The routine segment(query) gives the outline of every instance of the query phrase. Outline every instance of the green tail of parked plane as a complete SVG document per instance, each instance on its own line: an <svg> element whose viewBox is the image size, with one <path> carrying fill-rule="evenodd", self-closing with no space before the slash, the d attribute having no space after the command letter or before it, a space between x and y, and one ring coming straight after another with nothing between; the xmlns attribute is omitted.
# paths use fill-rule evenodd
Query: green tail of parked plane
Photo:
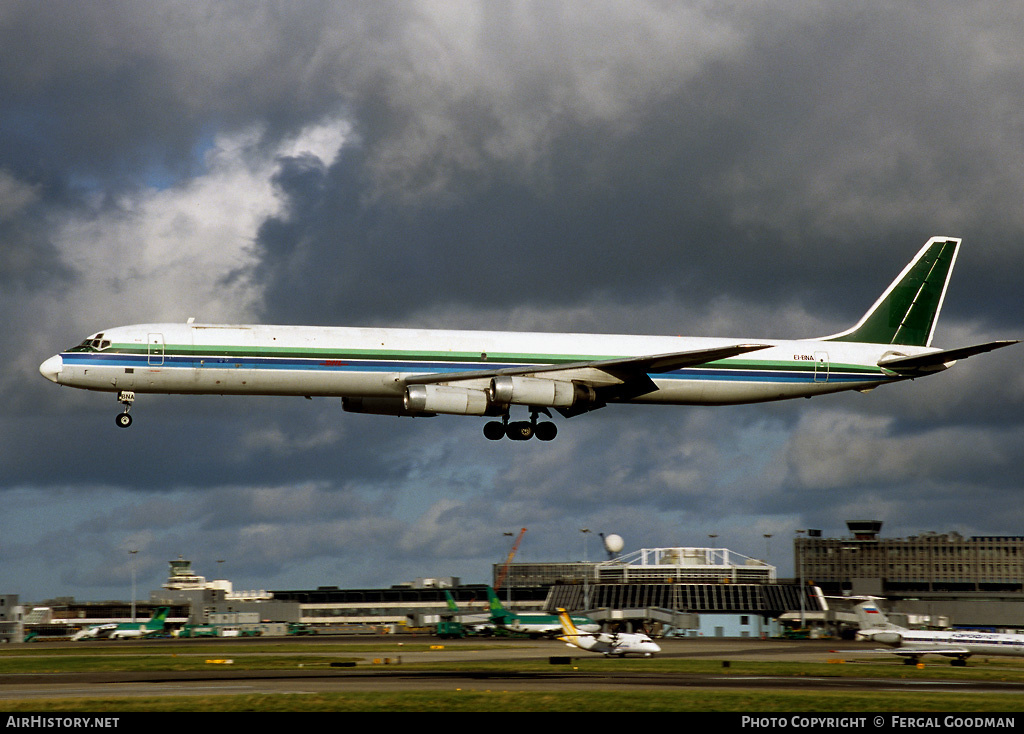
<svg viewBox="0 0 1024 734"><path fill-rule="evenodd" d="M568 418L618 403L686 405L729 405L783 400L854 390L860 392L945 370L957 360L1017 343L1004 340L945 350L932 347L932 339L961 241L957 238L932 237L853 328L830 336L801 340L335 327L161 323L109 328L42 362L40 374L57 384L115 393L124 407L115 420L124 429L133 423L129 412L137 393L285 395L339 397L346 412L423 418L442 414L493 417L483 427L487 439L554 439L557 430L551 418L551 408ZM512 409L527 411L531 419L510 421Z"/></svg>
<svg viewBox="0 0 1024 734"><path fill-rule="evenodd" d="M449 612L454 613L458 613L459 611L458 607L453 597L447 589L443 591L446 598L446 605Z"/></svg>

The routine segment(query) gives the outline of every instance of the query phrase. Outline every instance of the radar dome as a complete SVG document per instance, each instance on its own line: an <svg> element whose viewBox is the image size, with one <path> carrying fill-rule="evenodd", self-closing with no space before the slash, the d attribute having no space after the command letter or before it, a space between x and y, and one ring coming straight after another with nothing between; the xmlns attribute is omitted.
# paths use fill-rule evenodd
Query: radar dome
<svg viewBox="0 0 1024 734"><path fill-rule="evenodd" d="M604 539L605 549L610 553L618 553L622 551L624 544L622 537L616 534L609 534Z"/></svg>

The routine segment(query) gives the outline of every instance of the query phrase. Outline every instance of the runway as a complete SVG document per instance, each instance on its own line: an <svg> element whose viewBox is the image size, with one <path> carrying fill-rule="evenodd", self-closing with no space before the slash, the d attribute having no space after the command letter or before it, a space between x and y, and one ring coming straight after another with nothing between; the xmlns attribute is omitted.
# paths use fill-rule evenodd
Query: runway
<svg viewBox="0 0 1024 734"><path fill-rule="evenodd" d="M271 670L235 670L225 665L197 671L167 672L39 673L0 676L0 701L90 697L131 697L389 691L521 691L632 690L673 688L843 690L872 691L910 690L919 691L1024 693L1024 682L842 677L700 674L610 669L599 672L577 670L574 663L591 657L555 641L444 641L438 649L394 651L395 637L367 639L303 638L303 655L320 655L309 651L310 642L325 643L324 657L357 657L362 661L351 667ZM835 658L835 641L681 639L659 641L664 651L658 658L686 658L728 661L757 660L824 662ZM407 667L415 663L433 662L548 661L562 659L541 672L442 671ZM289 655L289 643L282 641L280 652L246 652L246 647L265 647L270 639L232 641L238 655ZM119 654L133 654L133 642L86 643L107 649L116 644ZM359 652L327 652L329 643L359 646ZM60 650L52 642L31 652L44 657ZM169 649L178 642L170 640L159 643ZM432 641L419 638L417 647ZM217 640L218 650L222 651L224 640ZM66 643L84 649L82 643Z"/></svg>

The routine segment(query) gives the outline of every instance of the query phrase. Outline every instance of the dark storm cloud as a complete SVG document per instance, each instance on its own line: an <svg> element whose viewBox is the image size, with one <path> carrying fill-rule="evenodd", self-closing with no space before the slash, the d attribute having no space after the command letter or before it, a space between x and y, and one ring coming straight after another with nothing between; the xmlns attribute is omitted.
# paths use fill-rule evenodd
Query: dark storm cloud
<svg viewBox="0 0 1024 734"><path fill-rule="evenodd" d="M16 293L24 289L31 290L69 284L73 277L73 272L61 259L50 238L49 223L43 206L39 203L44 197L40 187L18 181L0 166L0 266L0 299L9 293Z"/></svg>
<svg viewBox="0 0 1024 734"><path fill-rule="evenodd" d="M359 140L327 169L307 170L303 161L284 161L278 182L288 210L263 226L258 241L268 320L335 322L351 319L416 320L416 310L447 300L474 307L521 303L559 304L600 293L632 299L666 291L694 305L728 289L751 301L797 299L838 317L856 319L926 238L938 232L967 237L968 254L989 266L988 285L958 283L962 318L982 313L1006 325L1020 322L1021 305L1006 295L995 314L980 304L982 292L1011 292L1007 267L1018 255L1004 243L1020 226L1019 216L1005 214L1023 194L1019 171L989 136L1012 136L1017 124L999 114L1017 93L1011 78L986 67L982 50L955 42L965 31L951 29L952 17L897 10L833 11L772 22L769 33L754 31L755 21L732 19L750 42L733 55L714 55L679 79L667 75L642 104L611 120L594 116L581 99L565 105L558 117L545 114L557 84L586 81L560 65L550 82L531 78L531 93L469 84L455 104L442 95L455 84L434 66L380 68L382 93L354 86L344 92ZM546 117L543 133L528 137L532 155L492 145L511 136L531 113ZM528 57L542 33L531 25L510 56ZM619 104L630 99L631 89L610 84L600 90ZM523 105L500 118L504 93ZM480 65L494 64L494 55L480 49ZM416 111L431 119L438 130L426 127ZM418 88L439 93L433 102Z"/></svg>
<svg viewBox="0 0 1024 734"><path fill-rule="evenodd" d="M316 69L307 67L325 29L324 16L346 11L337 3L309 2L293 13L270 4L165 2L146 4L108 0L85 4L43 1L30 4L11 4L0 11L0 40L8 60L0 71L5 103L0 114L4 132L0 145L0 157L17 171L28 170L49 180L101 182L106 189L138 184L153 175L187 176L201 164L195 153L209 135L221 129L244 127L259 119L279 134L323 113L323 84Z"/></svg>

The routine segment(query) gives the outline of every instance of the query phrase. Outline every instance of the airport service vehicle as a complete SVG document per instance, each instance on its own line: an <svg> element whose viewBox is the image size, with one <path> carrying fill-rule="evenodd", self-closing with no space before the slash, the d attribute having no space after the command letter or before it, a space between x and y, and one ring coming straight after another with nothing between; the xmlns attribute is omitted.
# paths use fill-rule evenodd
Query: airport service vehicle
<svg viewBox="0 0 1024 734"><path fill-rule="evenodd" d="M800 340L334 327L165 323L107 328L41 363L40 374L56 384L115 394L124 407L115 424L125 429L133 423L130 411L137 395L150 393L340 397L345 411L394 416L428 417L440 414L493 417L482 428L487 439L552 440L558 431L550 416L552 408L568 419L613 404L724 405L783 400L853 390L862 392L945 370L958 360L1013 344L1013 339L943 350L930 346L961 240L934 236L926 244L853 328L830 336ZM511 421L511 409L526 409L531 419Z"/></svg>

